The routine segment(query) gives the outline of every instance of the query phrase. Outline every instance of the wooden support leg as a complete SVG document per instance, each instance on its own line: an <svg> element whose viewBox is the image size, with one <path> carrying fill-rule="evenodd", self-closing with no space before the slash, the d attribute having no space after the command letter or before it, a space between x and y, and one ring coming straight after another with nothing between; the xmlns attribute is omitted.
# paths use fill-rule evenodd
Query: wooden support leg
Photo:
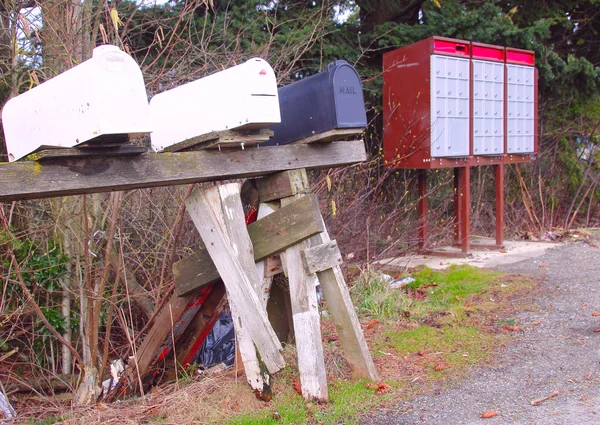
<svg viewBox="0 0 600 425"><path fill-rule="evenodd" d="M502 246L504 242L504 164L495 165L496 195L496 246Z"/></svg>
<svg viewBox="0 0 600 425"><path fill-rule="evenodd" d="M460 187L461 207L461 216L460 220L461 226L461 245L463 254L468 254L470 250L470 211L471 207L470 196L470 166L460 168L461 176L460 181L461 189Z"/></svg>
<svg viewBox="0 0 600 425"><path fill-rule="evenodd" d="M426 197L427 191L427 179L426 170L422 169L417 170L418 176L418 239L419 251L423 252L427 249L425 244L427 229L427 201Z"/></svg>
<svg viewBox="0 0 600 425"><path fill-rule="evenodd" d="M256 347L268 371L273 373L284 367L285 363L280 351L282 348L268 320L266 312L257 292L262 285L258 280L251 243L247 232L239 193L241 185L234 183L202 190L196 189L186 200L186 207L196 226L215 265L225 284L236 329L236 334L242 357L247 353L248 365L244 359L248 379L248 371L257 369L251 365L250 358ZM251 382L253 389L257 387L256 382Z"/></svg>
<svg viewBox="0 0 600 425"><path fill-rule="evenodd" d="M309 246L306 241L286 249L285 254L285 266L288 275L293 321L302 391L302 395L306 399L328 402L328 393L320 324L320 318L316 293L317 278L315 274L308 274L303 266L301 252ZM282 207L289 203L293 202L294 198L282 199Z"/></svg>
<svg viewBox="0 0 600 425"><path fill-rule="evenodd" d="M365 339L342 272L338 265L326 270L317 272L318 279L330 314L335 324L344 355L350 366L355 377L378 381L378 375ZM311 238L310 242L312 246L328 243L331 238L326 230L320 234Z"/></svg>

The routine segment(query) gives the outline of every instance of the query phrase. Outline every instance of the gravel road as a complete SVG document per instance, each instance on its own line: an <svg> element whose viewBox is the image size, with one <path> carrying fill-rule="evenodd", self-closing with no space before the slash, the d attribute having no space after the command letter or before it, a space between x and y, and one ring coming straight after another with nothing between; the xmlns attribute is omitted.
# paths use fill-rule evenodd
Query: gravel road
<svg viewBox="0 0 600 425"><path fill-rule="evenodd" d="M591 313L600 312L600 248L577 241L547 251L543 256L532 259L498 267L500 271L541 276L540 296L534 300L536 307L519 315L521 332L511 344L489 365L474 368L466 379L448 386L425 391L414 399L386 411L361 419L360 425L481 425L505 424L550 425L583 425L600 424L600 334L593 331L600 327L600 317L593 317ZM543 402L538 406L532 406L531 401L549 396L558 391L556 396ZM480 418L483 411L495 410L499 415L489 419Z"/></svg>

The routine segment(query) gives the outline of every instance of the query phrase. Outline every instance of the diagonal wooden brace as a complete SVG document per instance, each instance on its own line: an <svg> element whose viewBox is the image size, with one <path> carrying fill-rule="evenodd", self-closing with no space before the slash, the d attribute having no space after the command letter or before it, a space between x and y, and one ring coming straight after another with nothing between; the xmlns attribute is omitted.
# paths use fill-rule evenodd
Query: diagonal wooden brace
<svg viewBox="0 0 600 425"><path fill-rule="evenodd" d="M264 307L256 292L261 287L256 270L251 244L246 229L240 195L240 184L232 183L203 189L196 189L186 200L186 207L203 240L204 244L225 284L231 308L237 335L247 333L258 351L267 369L273 373L284 367L285 362L280 352L282 348L270 324Z"/></svg>

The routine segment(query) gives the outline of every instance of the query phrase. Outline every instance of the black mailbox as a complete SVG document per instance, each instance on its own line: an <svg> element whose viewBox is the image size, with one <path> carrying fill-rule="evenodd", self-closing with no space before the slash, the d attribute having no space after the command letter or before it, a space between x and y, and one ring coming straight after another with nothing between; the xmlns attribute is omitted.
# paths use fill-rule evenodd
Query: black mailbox
<svg viewBox="0 0 600 425"><path fill-rule="evenodd" d="M275 136L262 145L282 145L290 143L335 129L362 128L366 127L367 123L364 101L360 77L354 68L344 60L340 60L330 63L327 70L282 87L278 90L281 118L281 123L271 127Z"/></svg>

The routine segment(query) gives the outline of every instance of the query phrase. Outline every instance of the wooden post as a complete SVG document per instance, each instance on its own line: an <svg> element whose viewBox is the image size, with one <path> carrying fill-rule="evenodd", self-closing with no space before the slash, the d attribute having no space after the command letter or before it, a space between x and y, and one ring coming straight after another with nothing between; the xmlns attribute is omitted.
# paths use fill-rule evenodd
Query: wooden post
<svg viewBox="0 0 600 425"><path fill-rule="evenodd" d="M309 246L307 242L302 242L289 248L285 252L285 265L289 282L291 304L301 386L304 399L328 402L328 393L320 324L320 318L316 294L317 276L313 274L308 274L304 268L301 253ZM282 199L282 207L294 201L294 197Z"/></svg>
<svg viewBox="0 0 600 425"><path fill-rule="evenodd" d="M263 305L257 293L261 285L258 281L252 247L246 228L240 196L240 185L236 182L202 190L196 189L186 200L186 207L195 224L214 263L225 284L242 356L247 355L249 360L255 345L268 371L272 374L284 367L285 363L280 351L282 348L269 322Z"/></svg>
<svg viewBox="0 0 600 425"><path fill-rule="evenodd" d="M495 166L496 194L496 246L501 247L504 243L504 164L502 163Z"/></svg>

